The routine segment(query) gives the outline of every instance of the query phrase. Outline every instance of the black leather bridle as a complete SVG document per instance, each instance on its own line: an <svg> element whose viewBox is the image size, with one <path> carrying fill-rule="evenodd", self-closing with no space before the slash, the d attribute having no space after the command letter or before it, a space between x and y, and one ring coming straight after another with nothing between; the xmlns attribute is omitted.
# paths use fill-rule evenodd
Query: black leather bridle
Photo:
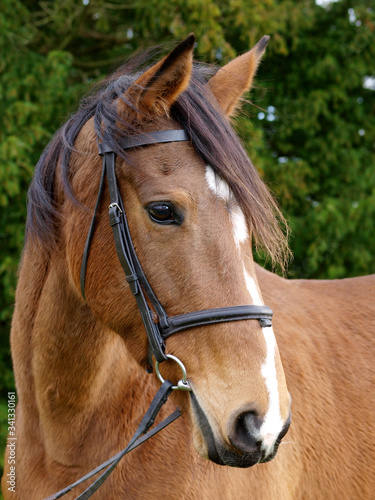
<svg viewBox="0 0 375 500"><path fill-rule="evenodd" d="M272 311L268 306L258 305L231 306L200 311L169 317L153 291L144 273L134 248L121 196L118 189L115 168L116 154L114 148L109 141L99 144L99 153L103 158L103 165L98 195L83 254L80 275L80 283L82 295L85 299L85 283L88 258L95 227L95 222L102 194L105 177L107 177L110 196L109 218L113 233L117 253L127 281L136 300L149 341L148 369L152 372L152 355L156 360L157 364L171 358L182 364L178 359L165 353L165 339L174 333L194 327L232 321L255 319L264 327L272 326ZM157 425L151 429L156 416L171 393L173 389L192 390L184 379L175 386L168 380L163 382L135 433L126 448L75 482L43 500L54 500L60 498L102 470L107 469L75 500L87 500L99 488L112 472L124 455L138 446L182 415L178 409ZM133 136L122 141L120 146L123 150L160 143L186 141L190 140L185 130L167 130ZM154 321L154 315L147 301L155 310L158 320Z"/></svg>
<svg viewBox="0 0 375 500"><path fill-rule="evenodd" d="M198 311L169 317L153 291L144 273L134 248L122 200L117 183L115 169L116 154L112 145L108 142L102 142L99 146L99 153L103 158L103 167L98 196L94 213L85 246L82 260L80 280L82 294L85 298L85 280L88 257L95 224L96 215L101 197L105 177L107 177L110 195L109 218L113 233L118 257L125 273L126 279L136 300L149 341L149 364L151 364L151 354L160 363L167 359L165 352L165 339L175 333L190 328L217 323L241 320L257 319L263 328L272 326L272 311L268 306L260 305L254 305L232 306ZM123 150L152 144L185 141L190 140L185 130L166 130L133 136L122 141L120 146ZM158 318L157 322L153 320L154 315L149 306L148 301L154 309Z"/></svg>

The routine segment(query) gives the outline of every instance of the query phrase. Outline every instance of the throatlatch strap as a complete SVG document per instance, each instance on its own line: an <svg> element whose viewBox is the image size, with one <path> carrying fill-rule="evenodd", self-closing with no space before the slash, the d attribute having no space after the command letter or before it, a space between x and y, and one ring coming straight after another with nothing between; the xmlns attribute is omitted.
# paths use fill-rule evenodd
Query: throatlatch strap
<svg viewBox="0 0 375 500"><path fill-rule="evenodd" d="M84 249L81 265L80 278L80 282L81 292L85 300L85 288L86 272L89 253L94 232L95 228L95 222L100 202L104 184L105 172L105 166L103 161L103 167L100 181L98 194L97 199L95 206L94 211L89 230Z"/></svg>
<svg viewBox="0 0 375 500"><path fill-rule="evenodd" d="M74 483L43 500L56 500L62 497L91 477L107 467L109 468L92 483L93 484L75 499L77 500L86 500L91 497L94 492L101 486L124 456L168 425L182 415L179 409L178 409L170 415L153 429L149 430L161 408L166 402L172 391L173 384L167 379L159 389L135 433L126 448L111 458L94 469Z"/></svg>

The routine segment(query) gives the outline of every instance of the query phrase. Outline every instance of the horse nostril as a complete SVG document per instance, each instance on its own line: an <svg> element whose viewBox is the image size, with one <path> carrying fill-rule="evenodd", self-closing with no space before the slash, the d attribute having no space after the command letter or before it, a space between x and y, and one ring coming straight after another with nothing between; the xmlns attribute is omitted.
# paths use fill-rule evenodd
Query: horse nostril
<svg viewBox="0 0 375 500"><path fill-rule="evenodd" d="M261 445L262 441L259 434L259 431L262 421L255 411L241 412L236 418L232 420L232 424L228 436L231 443L239 452L244 453L254 452Z"/></svg>

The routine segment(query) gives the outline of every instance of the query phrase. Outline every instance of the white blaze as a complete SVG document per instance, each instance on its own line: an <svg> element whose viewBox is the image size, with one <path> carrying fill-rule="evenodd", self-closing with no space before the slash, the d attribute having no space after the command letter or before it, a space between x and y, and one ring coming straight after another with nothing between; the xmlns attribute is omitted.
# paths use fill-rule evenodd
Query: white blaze
<svg viewBox="0 0 375 500"><path fill-rule="evenodd" d="M233 195L228 185L210 166L206 166L206 180L209 187L212 192L218 197L222 199L226 202L233 197Z"/></svg>
<svg viewBox="0 0 375 500"><path fill-rule="evenodd" d="M245 242L249 237L247 225L244 215L238 204L232 208L230 212L230 216L233 228L234 241L238 249L240 249L240 244Z"/></svg>
<svg viewBox="0 0 375 500"><path fill-rule="evenodd" d="M249 293L252 299L253 306L254 305L264 305L263 301L261 298L259 290L256 283L254 279L248 272L245 267L245 265L243 265L243 271L245 279L246 286Z"/></svg>
<svg viewBox="0 0 375 500"><path fill-rule="evenodd" d="M236 201L232 192L228 185L210 166L206 166L206 180L210 190L219 198L220 198L227 203L231 201L229 212L230 218L233 228L234 240L237 247L239 249L241 243L245 242L249 237L247 225L244 215L240 207Z"/></svg>
<svg viewBox="0 0 375 500"><path fill-rule="evenodd" d="M267 454L271 452L277 438L283 427L283 421L281 417L280 410L279 394L275 359L276 349L276 341L273 328L271 327L262 328L267 352L265 360L261 367L261 372L265 382L269 396L269 406L263 422L259 431L260 437L263 441L263 449ZM209 189L219 198L225 202L234 201L229 208L229 213L233 229L234 241L239 252L240 250L240 245L246 241L249 237L248 229L244 215L239 205L235 202L233 194L228 185L210 166L206 166L206 179ZM255 305L264 305L257 285L254 279L247 271L243 264L243 270L246 286L251 298L251 303Z"/></svg>
<svg viewBox="0 0 375 500"><path fill-rule="evenodd" d="M271 327L263 327L262 330L266 345L267 351L266 358L261 367L261 372L267 388L269 396L269 406L266 414L260 429L260 437L263 441L263 449L267 454L271 452L277 438L283 427L283 421L280 412L279 395L277 375L275 359L276 349L276 341L272 325ZM263 305L258 288L254 279L249 274L244 265L243 267L246 285L254 305Z"/></svg>
<svg viewBox="0 0 375 500"><path fill-rule="evenodd" d="M270 327L262 328L267 346L267 354L265 362L262 364L261 371L265 381L269 394L269 407L261 427L260 430L260 434L263 440L263 447L267 454L271 452L274 444L283 427L283 421L280 413L279 394L275 359L276 349L276 341L272 326Z"/></svg>

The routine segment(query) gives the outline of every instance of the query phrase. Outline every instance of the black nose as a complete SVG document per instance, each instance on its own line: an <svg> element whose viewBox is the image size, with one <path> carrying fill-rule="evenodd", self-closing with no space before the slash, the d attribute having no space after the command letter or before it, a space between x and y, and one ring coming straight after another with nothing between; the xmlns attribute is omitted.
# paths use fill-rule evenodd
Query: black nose
<svg viewBox="0 0 375 500"><path fill-rule="evenodd" d="M262 420L255 411L241 412L236 418L233 418L229 429L228 436L231 443L240 454L249 453L257 453L261 446L262 442L259 436L259 430L262 424Z"/></svg>
<svg viewBox="0 0 375 500"><path fill-rule="evenodd" d="M268 435L270 436L260 436L260 431L263 421L256 411L246 411L240 413L236 416L232 416L228 429L228 437L232 445L240 455L252 456L254 460L265 461L274 457L281 440L288 431L290 424L290 416L280 432L277 436Z"/></svg>

